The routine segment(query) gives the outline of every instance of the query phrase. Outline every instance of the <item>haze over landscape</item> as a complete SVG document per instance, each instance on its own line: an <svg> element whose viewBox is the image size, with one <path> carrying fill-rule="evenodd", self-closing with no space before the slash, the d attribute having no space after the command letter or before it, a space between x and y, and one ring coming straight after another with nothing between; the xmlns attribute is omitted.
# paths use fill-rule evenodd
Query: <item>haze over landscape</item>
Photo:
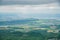
<svg viewBox="0 0 60 40"><path fill-rule="evenodd" d="M60 40L60 0L0 0L0 40Z"/></svg>

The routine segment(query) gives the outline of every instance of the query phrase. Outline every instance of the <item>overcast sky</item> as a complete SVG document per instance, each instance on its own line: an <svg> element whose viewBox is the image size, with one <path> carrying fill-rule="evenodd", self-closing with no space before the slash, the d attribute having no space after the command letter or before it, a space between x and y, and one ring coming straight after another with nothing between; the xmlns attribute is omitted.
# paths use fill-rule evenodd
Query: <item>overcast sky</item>
<svg viewBox="0 0 60 40"><path fill-rule="evenodd" d="M41 14L42 13L52 12L52 13L50 13L50 14L54 14L55 12L60 10L60 7L59 6L58 3L41 4L41 5L3 5L3 6L0 6L0 12L13 12L13 13L16 12L16 13L29 14L30 13L31 14L31 13L40 13ZM49 13L48 14L49 14Z"/></svg>
<svg viewBox="0 0 60 40"><path fill-rule="evenodd" d="M54 12L54 9L58 9L59 11L60 8L59 8L57 0L1 0L0 3L5 4L13 4L15 5L1 5L0 8L0 12L14 12L27 13L25 14L30 13L40 13L44 11L45 12L49 11L50 12ZM14 4L15 2L16 4ZM17 3L18 3L19 4L17 4ZM24 4L24 5L23 6L23 4ZM26 5L27 4L29 5ZM32 4L33 4L33 5L32 6ZM36 4L38 5L35 5Z"/></svg>
<svg viewBox="0 0 60 40"><path fill-rule="evenodd" d="M26 5L37 5L35 4L39 5L37 4L43 4L56 2L59 0L0 0L0 4L8 5L6 4L10 5L8 4L15 4Z"/></svg>
<svg viewBox="0 0 60 40"><path fill-rule="evenodd" d="M1 5L0 8L0 21L1 19L1 18L5 20L6 18L13 19L28 18L26 17L31 18L29 17L34 18L60 18L60 7L57 1L55 0L32 0L34 1L30 0L21 0L19 1L17 0L17 3L16 0L14 0L16 1L12 0L12 3L11 0L6 1L8 0L2 0L2 4L6 4L4 5ZM6 5L7 3L10 4L14 4L12 5ZM27 2L27 3L26 4L26 2ZM15 3L16 3L16 4L15 5ZM23 4L24 4L24 5L23 6ZM29 5L26 5L27 4ZM32 6L32 4L33 4L33 5ZM16 14L17 14L17 15L16 16ZM1 17L1 15L2 15L2 16ZM7 16L4 16L5 15ZM12 15L12 16L11 17L11 15Z"/></svg>

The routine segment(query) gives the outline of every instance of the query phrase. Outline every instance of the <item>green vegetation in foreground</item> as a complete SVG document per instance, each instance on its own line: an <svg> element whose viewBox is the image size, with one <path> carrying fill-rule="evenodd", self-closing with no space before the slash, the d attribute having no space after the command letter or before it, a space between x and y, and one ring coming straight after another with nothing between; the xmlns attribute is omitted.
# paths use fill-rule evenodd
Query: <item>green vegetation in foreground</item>
<svg viewBox="0 0 60 40"><path fill-rule="evenodd" d="M52 32L49 28L48 32L45 28L45 30L40 29L42 30L37 29L39 30L37 30L27 31L23 32L11 30L0 30L0 40L43 40L54 39L55 40L55 39L59 40L60 38L60 32L55 32L53 29Z"/></svg>
<svg viewBox="0 0 60 40"><path fill-rule="evenodd" d="M54 20L50 19L52 20L48 19L50 20L45 19L47 20L42 19L40 20L35 20L27 22L28 21L24 22L22 23L24 24L13 25L9 25L1 27L0 28L0 40L50 40L48 39L55 40L60 40L60 21L58 20ZM14 23L13 21L12 23ZM4 22L3 21L3 23L4 23ZM5 21L5 23L6 23L6 22ZM19 23L20 23L20 22L19 21Z"/></svg>

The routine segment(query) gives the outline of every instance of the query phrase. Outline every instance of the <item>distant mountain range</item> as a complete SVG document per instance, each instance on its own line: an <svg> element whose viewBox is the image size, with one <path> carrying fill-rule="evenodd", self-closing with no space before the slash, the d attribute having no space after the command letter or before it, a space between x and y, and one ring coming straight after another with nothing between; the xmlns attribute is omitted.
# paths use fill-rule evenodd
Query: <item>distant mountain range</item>
<svg viewBox="0 0 60 40"><path fill-rule="evenodd" d="M37 21L39 19L35 19L31 18L29 19L25 19L17 20L5 21L0 21L0 25L15 25L19 24L19 25L28 23L32 21Z"/></svg>
<svg viewBox="0 0 60 40"><path fill-rule="evenodd" d="M12 14L8 13L0 13L0 21L6 21L19 20L32 18L35 19L33 18L38 19L60 19L60 14L59 13L53 14L38 14L40 13L34 14L23 14L19 13L21 14L15 13L10 13Z"/></svg>
<svg viewBox="0 0 60 40"><path fill-rule="evenodd" d="M9 25L19 25L23 24L21 25L27 24L33 26L31 25L35 26L38 25L36 26L43 25L51 25L56 24L54 25L60 24L59 22L60 22L58 19L37 19L33 18L29 18L27 19L16 20L6 21L0 21L0 26Z"/></svg>

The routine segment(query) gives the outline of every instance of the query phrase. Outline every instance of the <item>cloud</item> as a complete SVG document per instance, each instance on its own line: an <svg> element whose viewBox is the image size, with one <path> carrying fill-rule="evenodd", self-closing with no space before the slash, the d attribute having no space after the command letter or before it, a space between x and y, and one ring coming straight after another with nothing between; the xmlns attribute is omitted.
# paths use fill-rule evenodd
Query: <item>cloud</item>
<svg viewBox="0 0 60 40"><path fill-rule="evenodd" d="M53 13L54 13L58 10L60 10L60 9L57 3L52 3L48 4L38 5L10 5L4 6L0 6L0 12L9 12L7 13L11 12L16 13L28 14L31 13L29 14L34 13L50 13L48 12Z"/></svg>
<svg viewBox="0 0 60 40"><path fill-rule="evenodd" d="M40 4L44 4L48 3L57 2L57 0L2 0L2 3L0 4L4 5L2 4L7 5L11 4L10 5L14 4L17 5L15 4L26 5L33 5Z"/></svg>
<svg viewBox="0 0 60 40"><path fill-rule="evenodd" d="M37 5L6 5L0 6L0 20L15 20L27 18L60 18L60 14L59 11L60 13L60 8L57 3L51 3L49 4ZM11 15L12 15L12 16L11 17ZM59 16L58 17L58 15L59 15Z"/></svg>

